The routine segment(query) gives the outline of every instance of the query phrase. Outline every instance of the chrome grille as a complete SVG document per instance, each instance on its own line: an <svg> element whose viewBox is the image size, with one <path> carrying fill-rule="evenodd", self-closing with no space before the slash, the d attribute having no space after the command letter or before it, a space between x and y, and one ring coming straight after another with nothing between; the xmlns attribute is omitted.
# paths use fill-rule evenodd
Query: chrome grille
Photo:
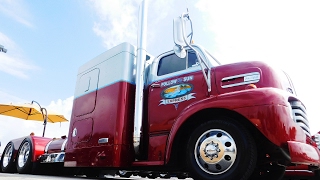
<svg viewBox="0 0 320 180"><path fill-rule="evenodd" d="M306 109L303 104L299 101L290 101L290 104L292 109L293 117L294 121L298 124L309 137L311 136L309 124L307 117Z"/></svg>
<svg viewBox="0 0 320 180"><path fill-rule="evenodd" d="M319 150L320 150L320 134L316 133L318 134L314 135L314 140L316 143Z"/></svg>

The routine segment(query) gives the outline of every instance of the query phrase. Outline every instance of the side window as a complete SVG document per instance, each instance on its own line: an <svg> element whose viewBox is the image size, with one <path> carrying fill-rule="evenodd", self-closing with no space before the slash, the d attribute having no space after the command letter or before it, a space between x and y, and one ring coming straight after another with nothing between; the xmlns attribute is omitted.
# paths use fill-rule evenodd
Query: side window
<svg viewBox="0 0 320 180"><path fill-rule="evenodd" d="M186 69L186 59L184 58L182 59L178 57L174 54L173 54L166 56L162 58L159 62L158 71L157 75L159 76L167 74L174 72L175 72Z"/></svg>
<svg viewBox="0 0 320 180"><path fill-rule="evenodd" d="M188 68L192 67L198 64L197 62L197 58L196 54L192 51L188 51L188 54L186 58L180 58L173 54L163 57L159 62L157 75L159 76L175 72L187 69Z"/></svg>
<svg viewBox="0 0 320 180"><path fill-rule="evenodd" d="M188 62L187 66L188 68L193 67L198 65L197 57L195 52L193 51L189 51L188 54L188 61L186 62Z"/></svg>

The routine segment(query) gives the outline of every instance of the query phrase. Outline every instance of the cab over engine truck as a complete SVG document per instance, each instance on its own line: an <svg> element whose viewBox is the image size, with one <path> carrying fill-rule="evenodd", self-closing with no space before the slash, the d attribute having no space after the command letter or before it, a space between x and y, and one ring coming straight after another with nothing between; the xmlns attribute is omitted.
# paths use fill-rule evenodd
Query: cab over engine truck
<svg viewBox="0 0 320 180"><path fill-rule="evenodd" d="M199 45L191 43L192 33L186 36L186 23L191 21L187 13L174 20L174 50L162 54L154 58L146 53L145 43L146 39L145 35L146 27L141 25L138 48L128 43L123 43L103 53L80 67L78 72L72 114L68 136L57 140L34 136L29 136L9 141L3 153L1 163L2 172L34 173L44 165L62 164L63 168L74 174L84 174L95 178L101 174L120 172L121 176L129 176L133 173L151 178L176 176L180 178L191 177L197 180L212 179L216 180L235 179L279 179L285 174L286 166L305 165L317 172L320 163L318 146L311 137L305 107L296 95L292 82L287 74L262 62L244 62L222 65L207 51ZM144 8L142 8L140 24L145 24Z"/></svg>

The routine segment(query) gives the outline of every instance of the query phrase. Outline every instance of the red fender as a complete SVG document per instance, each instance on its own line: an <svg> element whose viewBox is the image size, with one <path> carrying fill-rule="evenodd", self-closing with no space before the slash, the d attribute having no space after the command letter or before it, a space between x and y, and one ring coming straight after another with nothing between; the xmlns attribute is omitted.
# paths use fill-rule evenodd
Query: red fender
<svg viewBox="0 0 320 180"><path fill-rule="evenodd" d="M290 114L289 101L288 103L289 94L281 90L274 88L260 88L256 89L251 89L229 93L216 96L211 96L190 105L177 117L168 137L166 149L165 163L169 162L171 151L173 144L174 138L180 128L190 116L201 110L211 108L221 108L235 111L245 117L263 133L269 140L277 145L280 145L290 140L296 140L302 142L306 142L306 136L300 127L292 121ZM283 137L279 139L279 133L276 139L274 133L277 129L277 133L282 132L284 133ZM271 124L273 128L269 128Z"/></svg>

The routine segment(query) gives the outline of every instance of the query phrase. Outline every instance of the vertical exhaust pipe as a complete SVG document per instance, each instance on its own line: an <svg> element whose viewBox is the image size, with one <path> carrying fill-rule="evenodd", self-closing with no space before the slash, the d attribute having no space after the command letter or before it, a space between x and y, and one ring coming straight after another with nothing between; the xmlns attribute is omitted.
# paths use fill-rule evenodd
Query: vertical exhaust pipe
<svg viewBox="0 0 320 180"><path fill-rule="evenodd" d="M146 53L147 23L147 0L142 0L139 11L139 23L138 36L137 38L138 42L137 46L136 79L136 84L135 101L134 122L133 143L134 148L136 157L139 154L140 141L141 133L142 122L143 108L143 100L144 78L144 74L146 57Z"/></svg>

